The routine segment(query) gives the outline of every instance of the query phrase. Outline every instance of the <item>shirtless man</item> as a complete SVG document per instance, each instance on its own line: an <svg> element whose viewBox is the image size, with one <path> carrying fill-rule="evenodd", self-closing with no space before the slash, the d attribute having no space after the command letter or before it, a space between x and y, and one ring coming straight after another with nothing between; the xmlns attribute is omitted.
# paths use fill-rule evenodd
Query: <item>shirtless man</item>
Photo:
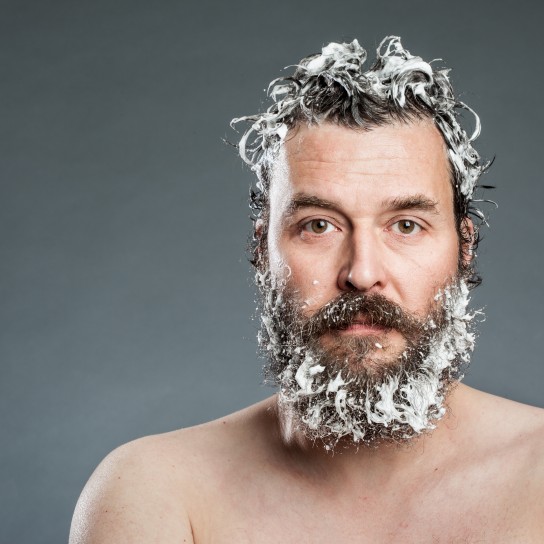
<svg viewBox="0 0 544 544"><path fill-rule="evenodd" d="M458 384L474 343L473 325L479 313L467 310L469 288L479 283L473 265L478 213L473 207L473 193L486 166L471 145L480 125L470 137L459 124L455 112L464 107L454 96L446 74L403 49L398 38L387 38L380 46L376 63L364 71L366 52L357 44L329 44L321 53L302 60L292 78L273 82L271 108L264 114L243 118L251 124L240 143L240 152L259 177L252 199L255 213L253 260L262 297L262 327L258 341L269 359L265 377L279 386L277 396L212 423L134 441L112 452L94 472L76 507L70 538L71 544L203 543L544 543L544 411L502 399Z"/></svg>

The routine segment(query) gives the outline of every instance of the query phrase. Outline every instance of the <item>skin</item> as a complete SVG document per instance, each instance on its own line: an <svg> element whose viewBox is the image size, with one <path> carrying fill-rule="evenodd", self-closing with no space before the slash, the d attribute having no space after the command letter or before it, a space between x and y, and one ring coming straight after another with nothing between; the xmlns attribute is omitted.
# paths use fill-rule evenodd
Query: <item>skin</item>
<svg viewBox="0 0 544 544"><path fill-rule="evenodd" d="M296 431L287 441L274 397L225 418L196 427L141 439L116 449L98 467L85 488L76 507L70 538L71 544L174 542L218 543L273 542L320 543L341 542L374 543L535 543L544 541L544 437L544 411L492 396L459 384L448 398L448 413L434 431L401 448L387 443L377 448L345 448L333 456L310 444ZM270 266L278 278L290 271L289 281L307 302L308 315L343 290L379 291L412 312L424 315L437 288L456 272L459 247L453 216L451 187L443 143L432 123L380 127L365 133L329 125L299 129L286 144L273 178L268 242ZM346 335L382 334L391 353L402 349L402 339L394 333L374 329L362 318ZM319 206L292 206L301 193L321 199ZM415 197L435 205L414 207Z"/></svg>

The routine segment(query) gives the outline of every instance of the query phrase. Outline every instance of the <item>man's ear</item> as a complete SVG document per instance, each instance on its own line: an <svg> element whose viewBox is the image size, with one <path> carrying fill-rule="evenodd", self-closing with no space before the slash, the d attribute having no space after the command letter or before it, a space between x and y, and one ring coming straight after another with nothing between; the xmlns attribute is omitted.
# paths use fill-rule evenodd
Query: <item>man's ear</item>
<svg viewBox="0 0 544 544"><path fill-rule="evenodd" d="M266 237L265 227L265 223L262 218L258 218L254 220L254 228L253 237L254 241L253 248L253 253L251 262L257 269L261 268L263 262L265 243L264 237Z"/></svg>
<svg viewBox="0 0 544 544"><path fill-rule="evenodd" d="M476 232L473 221L468 217L464 217L461 222L461 233L462 255L462 259L464 264L468 266L472 261L474 257L474 247L476 240Z"/></svg>
<svg viewBox="0 0 544 544"><path fill-rule="evenodd" d="M260 241L263 235L264 226L264 222L262 218L259 218L255 220L254 225L254 232L255 238Z"/></svg>

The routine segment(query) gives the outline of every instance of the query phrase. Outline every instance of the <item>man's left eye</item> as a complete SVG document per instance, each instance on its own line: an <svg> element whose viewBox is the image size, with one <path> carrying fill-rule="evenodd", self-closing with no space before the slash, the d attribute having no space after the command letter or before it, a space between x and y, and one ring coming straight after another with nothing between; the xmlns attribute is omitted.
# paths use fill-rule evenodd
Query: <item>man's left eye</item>
<svg viewBox="0 0 544 544"><path fill-rule="evenodd" d="M403 219L393 224L393 229L400 234L405 235L412 235L417 233L421 231L421 226L416 222L411 220Z"/></svg>

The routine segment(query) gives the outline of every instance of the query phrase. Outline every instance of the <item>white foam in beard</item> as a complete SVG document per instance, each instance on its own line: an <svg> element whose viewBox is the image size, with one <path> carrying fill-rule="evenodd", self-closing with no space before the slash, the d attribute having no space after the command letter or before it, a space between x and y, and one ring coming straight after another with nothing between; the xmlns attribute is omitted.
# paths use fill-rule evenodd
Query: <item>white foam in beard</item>
<svg viewBox="0 0 544 544"><path fill-rule="evenodd" d="M343 376L342 370L327 372L327 361L322 360L306 346L294 343L287 346L278 336L278 330L270 316L264 317L263 326L268 337L266 347L272 356L280 354L289 361L276 379L279 384L278 405L287 423L302 431L309 439L322 441L327 449L332 449L341 438L349 437L357 444L371 444L384 439L404 440L434 429L437 421L443 417L446 411L444 404L448 388L462 377L460 371L468 364L475 340L471 323L478 312L468 313L469 290L465 280L459 280L436 294L435 301L444 309L444 322L439 329L430 317L424 325L431 339L416 369L400 364L403 357L409 357L414 354L403 353L399 358L398 372L388 372L382 381L358 380L357 375ZM264 303L283 304L281 295ZM291 434L294 429L287 429L286 433ZM268 306L268 313L275 308Z"/></svg>

